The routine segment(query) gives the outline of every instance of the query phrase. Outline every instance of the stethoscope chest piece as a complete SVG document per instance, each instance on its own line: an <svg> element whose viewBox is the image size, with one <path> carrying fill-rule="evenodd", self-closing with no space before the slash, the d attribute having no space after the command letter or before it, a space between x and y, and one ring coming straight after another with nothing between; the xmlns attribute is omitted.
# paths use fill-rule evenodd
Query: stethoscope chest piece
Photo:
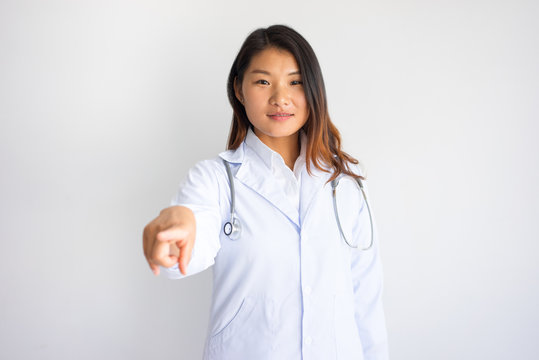
<svg viewBox="0 0 539 360"><path fill-rule="evenodd" d="M234 217L230 220L232 220L232 222L229 221L225 223L223 230L226 236L227 235L231 240L235 240L239 239L241 232L241 225L238 219Z"/></svg>

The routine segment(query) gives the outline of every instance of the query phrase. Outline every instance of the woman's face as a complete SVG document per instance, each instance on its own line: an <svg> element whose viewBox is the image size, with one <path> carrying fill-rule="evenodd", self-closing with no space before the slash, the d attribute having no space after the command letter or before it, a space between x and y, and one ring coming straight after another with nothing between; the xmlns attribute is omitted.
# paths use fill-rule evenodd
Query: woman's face
<svg viewBox="0 0 539 360"><path fill-rule="evenodd" d="M262 51L253 57L241 83L241 88L235 87L236 96L243 103L248 118L255 129L256 135L265 143L274 141L277 137L283 140L290 139L297 140L297 133L306 122L308 117L309 113L298 65L293 55L287 51L271 47Z"/></svg>

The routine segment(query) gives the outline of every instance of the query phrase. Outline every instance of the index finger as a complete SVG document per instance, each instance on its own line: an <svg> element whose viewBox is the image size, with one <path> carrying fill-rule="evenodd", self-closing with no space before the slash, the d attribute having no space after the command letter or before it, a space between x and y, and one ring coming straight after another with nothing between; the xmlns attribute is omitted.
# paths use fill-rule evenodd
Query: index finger
<svg viewBox="0 0 539 360"><path fill-rule="evenodd" d="M189 232L185 229L183 227L176 226L159 232L156 237L158 241L177 241L185 239L188 236Z"/></svg>

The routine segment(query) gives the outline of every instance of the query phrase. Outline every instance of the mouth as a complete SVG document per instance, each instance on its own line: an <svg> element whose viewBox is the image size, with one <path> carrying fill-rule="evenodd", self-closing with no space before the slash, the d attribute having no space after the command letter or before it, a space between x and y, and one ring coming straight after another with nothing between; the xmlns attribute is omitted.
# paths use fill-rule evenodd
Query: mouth
<svg viewBox="0 0 539 360"><path fill-rule="evenodd" d="M283 121L288 119L295 115L294 114L281 112L277 112L279 113L268 114L267 116L275 120L279 121Z"/></svg>

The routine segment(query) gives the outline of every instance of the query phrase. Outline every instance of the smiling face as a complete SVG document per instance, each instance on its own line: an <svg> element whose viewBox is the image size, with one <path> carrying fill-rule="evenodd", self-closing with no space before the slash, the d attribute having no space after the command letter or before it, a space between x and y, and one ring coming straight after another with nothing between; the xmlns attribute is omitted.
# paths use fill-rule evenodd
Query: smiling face
<svg viewBox="0 0 539 360"><path fill-rule="evenodd" d="M253 56L245 73L240 87L234 85L236 97L243 103L248 118L255 129L255 134L267 145L276 141L297 141L298 132L308 119L309 113L298 65L293 55L288 51L270 47Z"/></svg>

